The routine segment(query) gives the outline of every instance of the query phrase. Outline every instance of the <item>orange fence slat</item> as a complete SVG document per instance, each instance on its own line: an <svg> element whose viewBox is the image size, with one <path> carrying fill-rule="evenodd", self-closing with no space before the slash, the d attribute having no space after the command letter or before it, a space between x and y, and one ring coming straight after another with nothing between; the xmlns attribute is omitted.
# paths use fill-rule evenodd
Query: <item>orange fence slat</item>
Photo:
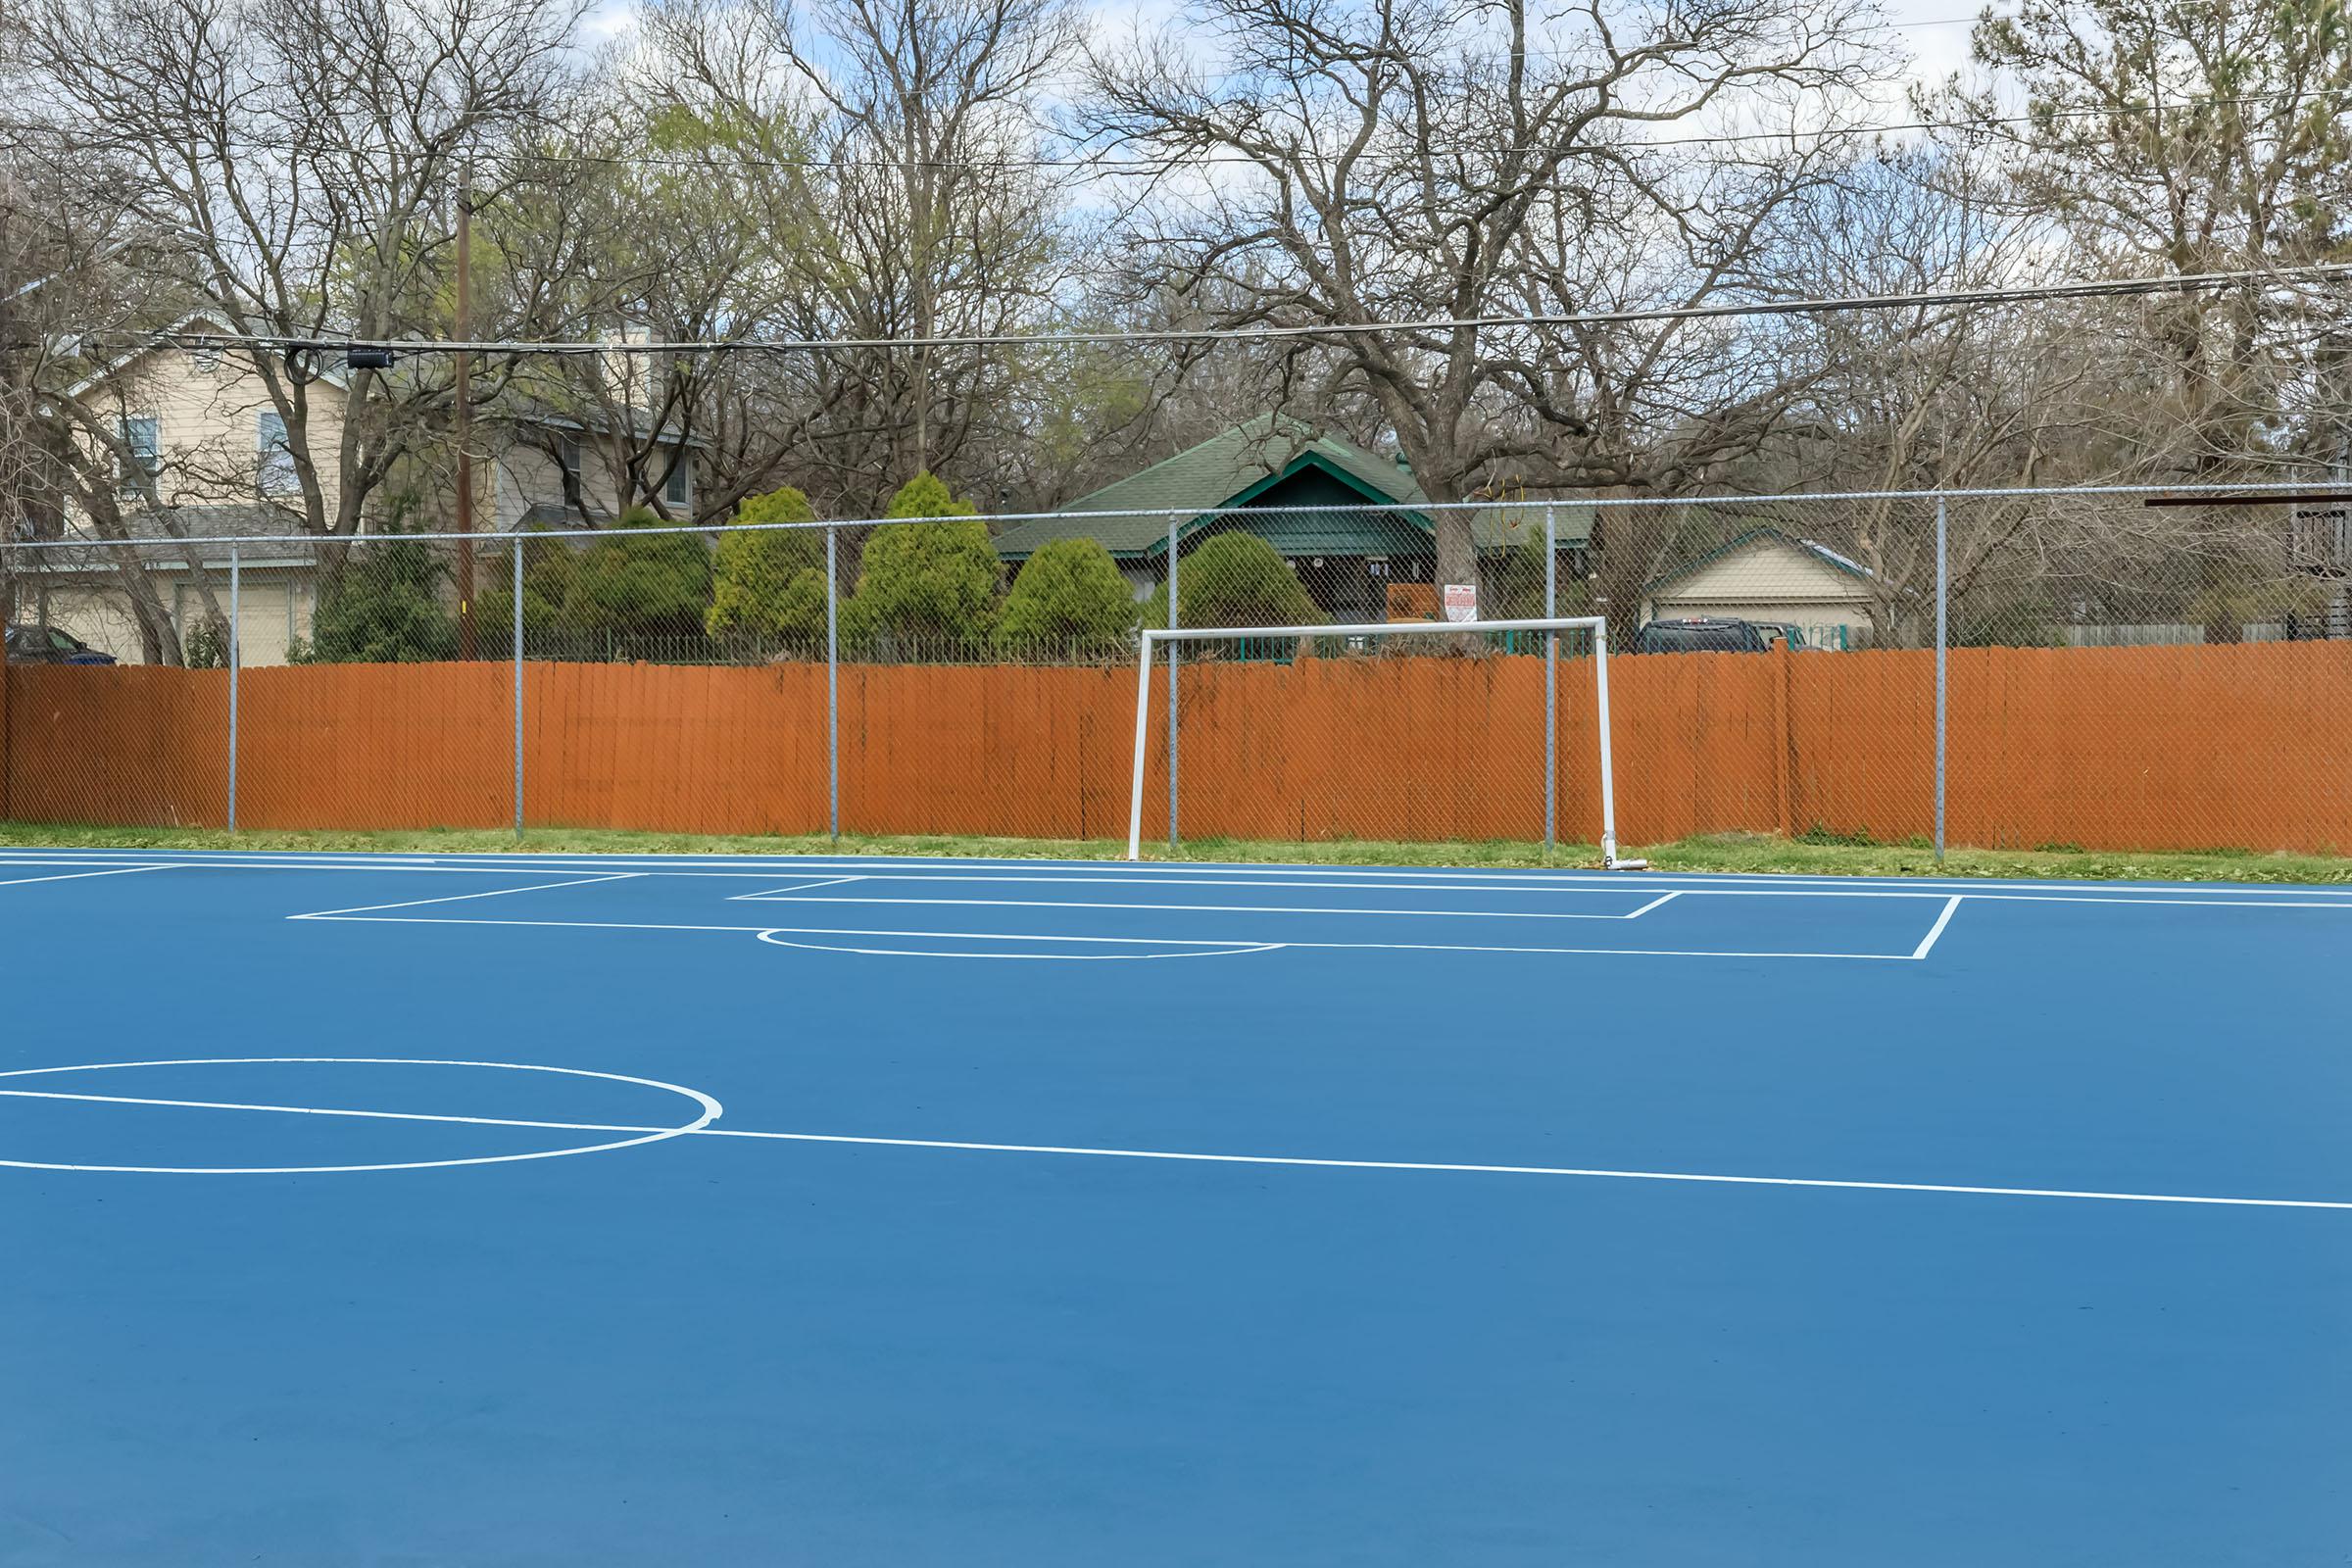
<svg viewBox="0 0 2352 1568"><path fill-rule="evenodd" d="M2347 851L2352 838L2352 644L2312 643L2081 650L1964 649L1952 653L1949 794L1951 842L1997 847ZM1542 663L1531 658L1299 659L1287 662L1192 660L1182 669L1182 820L1187 839L1530 841L1542 833ZM1914 651L1620 658L1611 666L1621 839L1638 844L1728 831L1831 833L1897 842L1932 831L1933 655ZM825 828L825 667L810 662L745 667L534 663L525 668L526 817L532 824L710 833L808 834ZM1114 839L1125 830L1135 686L1132 668L851 664L840 669L843 822L849 832ZM513 692L506 664L292 666L244 671L240 689L239 821L255 827L414 828L501 826L513 817ZM226 820L226 673L215 669L11 667L0 704L0 786L12 820L214 826ZM1592 842L1599 829L1592 664L1564 657L1559 663L1558 823L1562 840ZM1145 830L1165 833L1164 668L1154 675Z"/></svg>

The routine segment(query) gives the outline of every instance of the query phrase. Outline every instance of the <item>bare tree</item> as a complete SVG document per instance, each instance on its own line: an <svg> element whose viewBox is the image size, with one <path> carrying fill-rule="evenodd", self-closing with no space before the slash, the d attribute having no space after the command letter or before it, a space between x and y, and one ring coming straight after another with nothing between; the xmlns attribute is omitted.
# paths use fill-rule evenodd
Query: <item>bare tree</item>
<svg viewBox="0 0 2352 1568"><path fill-rule="evenodd" d="M147 557L129 548L119 503L122 477L138 458L98 400L74 395L89 380L103 346L180 304L183 298L155 269L153 237L130 210L121 170L104 157L80 153L34 133L12 112L0 112L0 523L6 542L52 546L66 535L70 515L97 542L86 551L0 549L0 622L43 613L51 592L86 589L94 577L119 590L148 661L177 662L182 658L178 630ZM210 586L197 571L192 578L209 603Z"/></svg>
<svg viewBox="0 0 2352 1568"><path fill-rule="evenodd" d="M1828 103L1863 70L1845 39L1861 16L1846 0L1713 0L1630 13L1596 3L1537 9L1520 0L1198 0L1168 31L1096 54L1082 127L1107 145L1152 153L1169 164L1129 236L1139 287L1226 294L1225 324L1326 328L1703 301L1742 285L1760 224L1776 204L1812 177L1811 154L1740 162L1642 145L1644 128L1762 116L1788 94ZM1633 336L1459 326L1309 336L1332 395L1349 390L1372 401L1433 499L1456 501L1506 469L1539 486L1659 484L1762 425L1773 388L1745 384L1721 336L1674 327ZM1438 569L1445 580L1471 580L1469 521L1449 513L1438 526ZM1660 404L1674 406L1688 455L1660 462L1651 448ZM1669 381L1705 394L1685 403L1665 393ZM1203 50L1222 51L1217 74L1200 61Z"/></svg>
<svg viewBox="0 0 2352 1568"><path fill-rule="evenodd" d="M1801 392L1766 450L1714 475L1718 481L1768 492L1817 490L1882 492L2036 485L2103 477L2096 428L2117 357L2099 301L2055 303L1928 305L1792 317L1773 329ZM2015 213L2001 169L1974 138L1871 149L1780 212L1765 233L1781 286L1790 298L1894 297L2031 285L2069 264L2045 224ZM1925 635L1936 569L1932 507L1881 496L1791 520L1793 525L1865 569L1876 641L1914 644ZM2047 508L1968 506L1950 513L1950 566L1957 589L2048 543L2034 532L2052 522Z"/></svg>
<svg viewBox="0 0 2352 1568"><path fill-rule="evenodd" d="M184 297L237 334L324 338L442 336L454 184L465 157L541 123L560 100L581 0L31 0L16 13L10 90L40 132L57 145L108 160L122 172L126 205ZM298 495L289 505L302 528L325 535L356 533L369 500L450 396L445 366L411 360L395 372L334 366L314 352L252 354L249 367L279 418Z"/></svg>
<svg viewBox="0 0 2352 1568"><path fill-rule="evenodd" d="M988 335L1036 329L1051 310L1068 256L1065 201L1038 162L1044 87L1069 56L1073 22L1066 0L782 0L748 11L704 0L665 0L643 13L645 36L666 64L666 104L710 129L709 155L763 216L767 241L754 309L731 317L786 336L871 339ZM1012 356L967 349L850 350L753 364L769 390L769 415L791 442L787 464L813 494L868 510L915 471L951 467L972 439L1002 444L1019 368Z"/></svg>
<svg viewBox="0 0 2352 1568"><path fill-rule="evenodd" d="M2064 231L2080 260L2125 272L2198 272L2340 260L2352 255L2341 214L2352 197L2352 125L2341 95L2352 85L2352 34L2326 5L2220 0L2110 0L2091 9L2051 0L2028 0L2012 14L1980 22L1973 47L1992 83L1952 101L1983 118L2012 159L2016 204ZM2324 362L2343 355L2346 314L2341 286L2299 289L2254 286L2152 299L2126 322L2158 375L2113 409L2117 431L2136 449L2136 471L2152 476L2224 477L2268 466L2343 462L2352 450L2342 378ZM2004 116L2006 91L2023 98L2026 117Z"/></svg>

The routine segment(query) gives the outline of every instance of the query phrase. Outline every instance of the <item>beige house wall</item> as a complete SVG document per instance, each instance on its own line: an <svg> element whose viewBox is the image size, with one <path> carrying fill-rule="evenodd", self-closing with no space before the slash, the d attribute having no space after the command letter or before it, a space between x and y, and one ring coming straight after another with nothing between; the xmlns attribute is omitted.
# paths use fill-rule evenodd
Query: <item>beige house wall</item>
<svg viewBox="0 0 2352 1568"><path fill-rule="evenodd" d="M285 664L295 647L310 637L317 601L316 579L309 568L262 565L241 570L238 596L240 659L248 668ZM126 664L143 662L142 643L126 591L113 587L80 584L35 592L26 616L65 631ZM159 575L157 587L183 637L205 619L205 596L189 577ZM214 564L209 574L214 595L224 613L230 606L226 564Z"/></svg>
<svg viewBox="0 0 2352 1568"><path fill-rule="evenodd" d="M300 482L264 486L261 415L276 411L251 355L159 346L128 361L83 396L115 418L155 418L159 466L154 501L171 508L241 507L269 501L288 508L281 533L302 533ZM282 664L293 647L310 636L318 596L315 572L306 565L270 563L268 545L246 548L241 603L241 655L246 665ZM128 663L142 659L142 646L127 591L88 578L36 592L23 608L24 612ZM481 531L514 529L534 506L565 504L563 474L553 454L509 435L476 479ZM330 516L339 499L339 460L347 393L323 378L308 384L307 441ZM579 440L580 488L592 519L607 520L626 509L593 435L582 431ZM184 568L155 573L157 588L183 636L204 619L205 597ZM224 546L202 551L214 594L226 609L227 562ZM125 514L144 503L123 496Z"/></svg>
<svg viewBox="0 0 2352 1568"><path fill-rule="evenodd" d="M1711 616L1791 624L1801 628L1814 646L1857 646L1868 641L1871 629L1869 585L1810 552L1778 539L1760 538L1655 588L1643 598L1643 619Z"/></svg>
<svg viewBox="0 0 2352 1568"><path fill-rule="evenodd" d="M556 458L537 444L516 440L505 444L492 461L491 514L498 530L513 530L533 506L564 504L564 476ZM611 520L639 498L622 498L593 435L579 437L579 488L590 518ZM668 509L680 521L687 519L674 505ZM691 508L694 492L690 475L687 506ZM659 449L665 461L672 448L665 445Z"/></svg>
<svg viewBox="0 0 2352 1568"><path fill-rule="evenodd" d="M264 487L260 416L276 412L252 357L225 351L213 356L178 347L159 347L136 358L110 376L104 398L118 418L156 417L160 463L155 498L161 505L192 507L272 501L295 508L302 505L298 479ZM341 387L320 378L306 387L308 446L330 515L339 500L339 457L347 395ZM288 532L300 530L298 518L288 517Z"/></svg>

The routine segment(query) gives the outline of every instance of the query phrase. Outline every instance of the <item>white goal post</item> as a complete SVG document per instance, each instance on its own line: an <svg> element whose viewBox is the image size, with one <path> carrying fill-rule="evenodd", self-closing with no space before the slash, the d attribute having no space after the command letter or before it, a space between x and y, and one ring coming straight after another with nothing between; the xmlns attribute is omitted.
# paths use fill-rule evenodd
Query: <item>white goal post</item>
<svg viewBox="0 0 2352 1568"><path fill-rule="evenodd" d="M1401 636L1448 637L1500 632L1557 633L1588 629L1592 635L1598 734L1598 776L1601 809L1600 844L1604 866L1611 869L1642 869L1646 861L1619 858L1615 824L1606 621L1598 615L1460 621L1425 621L1252 627L1143 628L1141 632L1127 858L1140 861L1152 670L1155 647L1161 643L1253 639L1364 638ZM1549 787L1555 714L1549 701L1553 683L1546 669L1546 791ZM1546 646L1547 660L1554 656L1554 647Z"/></svg>

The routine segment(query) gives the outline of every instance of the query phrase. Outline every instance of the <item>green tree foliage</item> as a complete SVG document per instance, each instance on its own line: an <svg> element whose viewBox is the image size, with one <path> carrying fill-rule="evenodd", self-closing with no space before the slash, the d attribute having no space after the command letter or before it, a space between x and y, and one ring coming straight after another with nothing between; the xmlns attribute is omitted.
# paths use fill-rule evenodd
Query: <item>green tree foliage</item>
<svg viewBox="0 0 2352 1568"><path fill-rule="evenodd" d="M750 633L797 644L822 637L825 595L822 540L816 530L772 530L722 535L716 552L712 598L703 621L710 634ZM743 502L734 520L742 525L813 521L813 512L802 491L787 487Z"/></svg>
<svg viewBox="0 0 2352 1568"><path fill-rule="evenodd" d="M1275 548L1254 534L1237 530L1216 534L1182 557L1179 572L1179 617L1185 627L1317 624L1328 620ZM1167 596L1164 581L1142 611L1145 624L1166 625Z"/></svg>
<svg viewBox="0 0 2352 1568"><path fill-rule="evenodd" d="M945 481L930 473L924 472L914 476L895 494L885 514L887 518L958 517L976 515L976 509L967 501L955 497Z"/></svg>
<svg viewBox="0 0 2352 1568"><path fill-rule="evenodd" d="M1481 615L1490 618L1534 618L1545 614L1544 552L1540 531L1532 531L1495 557L1487 570L1487 588L1482 595ZM1554 600L1558 615L1584 614L1591 609L1592 594L1590 583L1572 578L1564 552L1556 565Z"/></svg>
<svg viewBox="0 0 2352 1568"><path fill-rule="evenodd" d="M564 625L642 635L693 635L701 632L711 594L712 567L710 550L700 535L650 531L663 524L650 509L632 508L571 563L561 616Z"/></svg>
<svg viewBox="0 0 2352 1568"><path fill-rule="evenodd" d="M1131 590L1101 542L1088 538L1070 538L1049 542L1030 557L1012 585L996 627L995 640L1000 650L1016 655L1025 649L1105 652L1124 648L1136 625L1137 608Z"/></svg>
<svg viewBox="0 0 2352 1568"><path fill-rule="evenodd" d="M428 544L394 539L354 545L327 572L314 616L311 641L293 656L302 662L393 662L445 661L455 657L458 638L453 605L446 596L447 566Z"/></svg>
<svg viewBox="0 0 2352 1568"><path fill-rule="evenodd" d="M984 522L911 522L879 526L864 545L857 593L843 612L844 634L857 646L887 644L894 650L919 654L967 655L985 644L997 617L1000 565ZM900 490L887 513L892 517L971 516L974 509L952 496L943 482L926 473L918 475Z"/></svg>
<svg viewBox="0 0 2352 1568"><path fill-rule="evenodd" d="M524 533L514 547L523 549L523 621L526 652L532 649L534 636L562 624L578 551L565 539L538 539ZM476 602L477 624L483 647L504 654L512 654L513 601L513 556L505 549L484 554Z"/></svg>

